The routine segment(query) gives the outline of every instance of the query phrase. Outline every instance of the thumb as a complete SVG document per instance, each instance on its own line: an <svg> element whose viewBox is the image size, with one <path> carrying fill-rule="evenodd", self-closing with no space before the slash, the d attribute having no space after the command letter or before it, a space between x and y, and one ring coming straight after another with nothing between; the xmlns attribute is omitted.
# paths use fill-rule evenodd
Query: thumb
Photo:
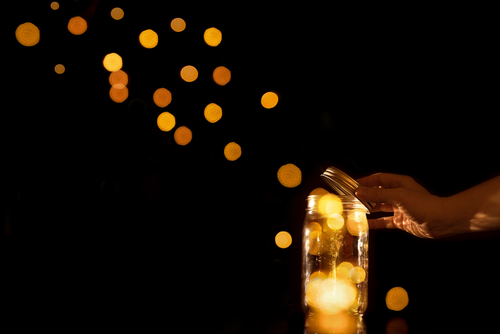
<svg viewBox="0 0 500 334"><path fill-rule="evenodd" d="M389 189L381 188L377 188L359 187L356 191L356 196L360 199L367 200L365 201L376 203L387 203L395 205L399 205L401 201L403 189L401 188L393 188Z"/></svg>

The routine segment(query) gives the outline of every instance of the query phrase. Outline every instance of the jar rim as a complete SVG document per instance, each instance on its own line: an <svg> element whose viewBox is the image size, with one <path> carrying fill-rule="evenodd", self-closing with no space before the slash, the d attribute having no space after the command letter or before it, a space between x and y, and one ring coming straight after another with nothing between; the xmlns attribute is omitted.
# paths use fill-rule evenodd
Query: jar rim
<svg viewBox="0 0 500 334"><path fill-rule="evenodd" d="M307 196L308 205L306 209L306 210L310 210L311 208L311 202L310 204L311 200L313 203L318 201L324 196L329 194L332 195L337 197L341 199L343 205L348 205L355 206L355 209L358 210L366 211L367 213L371 213L370 212L366 207L357 197L349 195L339 195L331 193L326 194L322 195L311 195ZM313 208L315 205L317 204L313 204Z"/></svg>

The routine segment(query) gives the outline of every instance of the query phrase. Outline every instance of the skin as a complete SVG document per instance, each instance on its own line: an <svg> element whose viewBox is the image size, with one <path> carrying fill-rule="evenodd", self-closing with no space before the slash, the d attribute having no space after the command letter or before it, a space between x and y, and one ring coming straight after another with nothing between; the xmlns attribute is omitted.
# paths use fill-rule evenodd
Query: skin
<svg viewBox="0 0 500 334"><path fill-rule="evenodd" d="M369 224L371 229L392 228L397 228L422 238L442 238L462 234L496 230L500 230L500 176L494 178L452 196L446 197L441 197L433 195L409 176L387 173L378 173L357 180L361 186L355 191L358 197L376 204L372 212L394 212L392 216L375 219L369 219Z"/></svg>

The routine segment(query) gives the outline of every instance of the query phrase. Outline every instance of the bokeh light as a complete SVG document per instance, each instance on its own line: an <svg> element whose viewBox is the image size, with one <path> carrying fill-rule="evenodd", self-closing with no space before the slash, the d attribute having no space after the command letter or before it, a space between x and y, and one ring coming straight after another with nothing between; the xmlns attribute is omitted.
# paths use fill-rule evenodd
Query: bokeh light
<svg viewBox="0 0 500 334"><path fill-rule="evenodd" d="M318 196L322 196L328 194L329 192L325 189L321 187L320 187L313 189L309 194L309 196L313 196L317 195Z"/></svg>
<svg viewBox="0 0 500 334"><path fill-rule="evenodd" d="M103 65L106 69L107 70L111 72L117 71L121 69L123 65L122 57L115 53L110 53L105 56L103 61Z"/></svg>
<svg viewBox="0 0 500 334"><path fill-rule="evenodd" d="M364 281L366 277L366 272L363 268L359 267L354 267L350 270L349 274L349 278L354 284L358 284Z"/></svg>
<svg viewBox="0 0 500 334"><path fill-rule="evenodd" d="M161 87L163 88L159 88L154 92L153 96L153 100L155 104L159 107L164 108L170 104L172 100L172 95L170 91L165 88Z"/></svg>
<svg viewBox="0 0 500 334"><path fill-rule="evenodd" d="M185 30L186 26L186 22L181 18L176 18L171 21L171 27L173 31L177 32L181 32Z"/></svg>
<svg viewBox="0 0 500 334"><path fill-rule="evenodd" d="M306 291L306 297L308 305L315 309L327 314L336 314L341 311L346 310L354 303L357 295L357 290L351 282L347 280L342 280L334 278L328 278L321 280L320 278L316 278L309 281Z"/></svg>
<svg viewBox="0 0 500 334"><path fill-rule="evenodd" d="M54 68L54 71L58 74L63 74L65 71L65 66L61 64L57 64Z"/></svg>
<svg viewBox="0 0 500 334"><path fill-rule="evenodd" d="M120 89L124 87L128 84L128 75L123 70L119 70L117 71L111 72L109 78L109 82L111 86L115 88Z"/></svg>
<svg viewBox="0 0 500 334"><path fill-rule="evenodd" d="M40 40L40 31L37 26L30 22L26 22L18 26L15 32L16 39L21 45L29 47L38 44Z"/></svg>
<svg viewBox="0 0 500 334"><path fill-rule="evenodd" d="M188 128L186 126L182 126L178 128L177 128L175 132L174 133L174 138L175 142L179 145L184 146L191 142L192 138L192 131Z"/></svg>
<svg viewBox="0 0 500 334"><path fill-rule="evenodd" d="M336 277L339 279L349 279L351 271L354 267L352 263L344 261L345 262L343 262L337 266L336 271Z"/></svg>
<svg viewBox="0 0 500 334"><path fill-rule="evenodd" d="M128 90L129 89L125 86L121 88L117 88L115 86L111 87L111 88L109 93L111 100L117 103L121 103L125 101L128 97L129 93Z"/></svg>
<svg viewBox="0 0 500 334"><path fill-rule="evenodd" d="M191 82L195 81L198 77L198 70L193 66L189 65L182 67L180 74L182 79L187 82Z"/></svg>
<svg viewBox="0 0 500 334"><path fill-rule="evenodd" d="M224 155L228 161L234 161L241 157L242 151L240 145L234 142L230 142L225 146L224 151Z"/></svg>
<svg viewBox="0 0 500 334"><path fill-rule="evenodd" d="M70 19L67 27L70 32L75 35L80 35L86 32L87 28L87 24L86 20L79 16L75 16Z"/></svg>
<svg viewBox="0 0 500 334"><path fill-rule="evenodd" d="M163 112L158 116L157 120L157 124L160 130L166 132L170 131L171 130L175 127L175 116L168 112Z"/></svg>
<svg viewBox="0 0 500 334"><path fill-rule="evenodd" d="M302 178L302 174L300 169L296 166L295 165L290 163L291 164L287 164L280 167L277 174L279 182L284 186L289 188L293 188L298 186L301 182Z"/></svg>
<svg viewBox="0 0 500 334"><path fill-rule="evenodd" d="M346 225L347 229L351 235L355 236L359 236L364 233L368 232L369 227L366 215L366 213L362 211L351 211L348 215Z"/></svg>
<svg viewBox="0 0 500 334"><path fill-rule="evenodd" d="M205 41L207 45L214 47L218 46L221 42L222 38L222 34L221 31L216 28L213 27L208 29L204 32L204 41Z"/></svg>
<svg viewBox="0 0 500 334"><path fill-rule="evenodd" d="M400 311L405 308L408 304L409 303L409 299L408 294L404 288L400 287L394 287L387 292L386 297L386 304L388 309L395 311Z"/></svg>
<svg viewBox="0 0 500 334"><path fill-rule="evenodd" d="M214 103L211 103L205 107L204 111L204 115L207 121L211 123L214 123L220 120L222 116L222 108L218 105Z"/></svg>
<svg viewBox="0 0 500 334"><path fill-rule="evenodd" d="M214 70L213 74L213 78L216 83L221 86L223 86L227 84L231 79L231 71L225 67L223 66L219 66Z"/></svg>
<svg viewBox="0 0 500 334"><path fill-rule="evenodd" d="M289 232L283 231L278 232L275 237L275 242L278 247L283 249L287 248L291 245L292 241L292 238Z"/></svg>
<svg viewBox="0 0 500 334"><path fill-rule="evenodd" d="M366 333L358 327L356 319L360 319L356 317L348 314L344 311L342 311L335 314L328 314L320 312L309 312L306 314L304 334L317 333L340 333L349 334Z"/></svg>
<svg viewBox="0 0 500 334"><path fill-rule="evenodd" d="M140 44L144 47L150 49L156 47L158 43L158 34L154 31L152 29L148 29L141 32L141 33L139 37Z"/></svg>
<svg viewBox="0 0 500 334"><path fill-rule="evenodd" d="M51 9L55 10L59 9L59 3L55 1L50 4Z"/></svg>
<svg viewBox="0 0 500 334"><path fill-rule="evenodd" d="M320 224L316 222L311 222L307 225L306 234L306 247L309 251L308 252L313 255L319 255L323 252L323 248L321 246L323 243L324 235L322 231L322 228Z"/></svg>
<svg viewBox="0 0 500 334"><path fill-rule="evenodd" d="M402 318L398 317L394 317L389 320L386 325L386 334L408 334L409 329L408 326L407 321Z"/></svg>
<svg viewBox="0 0 500 334"><path fill-rule="evenodd" d="M264 108L269 109L274 108L277 104L279 99L277 94L273 92L268 92L264 94L261 99L261 103Z"/></svg>
<svg viewBox="0 0 500 334"><path fill-rule="evenodd" d="M111 10L111 17L116 20L121 20L124 16L124 12L121 8L117 7Z"/></svg>
<svg viewBox="0 0 500 334"><path fill-rule="evenodd" d="M330 193L327 194L322 196L319 201L318 204L318 211L324 216L328 216L328 217L334 214L341 214L343 210L343 206L342 201L337 195Z"/></svg>
<svg viewBox="0 0 500 334"><path fill-rule="evenodd" d="M344 225L344 219L341 214L335 213L334 213L327 218L327 225L329 228L330 229L336 231L341 229Z"/></svg>

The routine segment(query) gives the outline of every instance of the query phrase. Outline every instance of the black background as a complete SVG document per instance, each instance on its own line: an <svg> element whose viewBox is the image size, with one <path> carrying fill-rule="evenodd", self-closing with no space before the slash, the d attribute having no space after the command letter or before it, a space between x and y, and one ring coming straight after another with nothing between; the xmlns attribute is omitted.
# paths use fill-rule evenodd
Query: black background
<svg viewBox="0 0 500 334"><path fill-rule="evenodd" d="M301 333L303 320L299 306L300 240L306 197L315 187L325 187L319 176L328 166L337 166L355 178L382 171L410 175L434 194L446 197L498 175L497 95L498 55L490 8L410 5L387 6L250 3L241 4L131 1L59 1L61 8L53 12L48 1L16 1L2 9L6 28L2 28L3 72L2 144L3 248L6 302L15 325L37 324L79 327L104 321L107 327L136 325L172 329L180 326L188 332L211 329L224 333ZM498 293L496 270L499 234L491 233L440 240L421 240L399 231L370 231L370 302L365 318L370 333L383 333L388 320L396 316L405 318L411 333L438 333L448 330L495 328ZM120 105L109 100L109 73L102 66L102 58L111 51L120 54L129 77L129 98ZM193 141L183 148L174 143L173 132L163 133L157 129L155 119L165 109L176 116L177 126L186 125L193 131ZM394 286L403 286L409 293L410 305L401 312L387 311L384 294ZM302 183L292 190L279 185L276 175L280 165L293 163L302 170ZM15 29L23 22L33 22L41 31L40 43L32 47L21 46L15 38ZM160 86L172 91L173 102L163 110L153 104L152 94ZM232 80L223 88L212 82L211 71L222 64L231 70ZM211 125L203 117L203 108L214 101L224 109L221 121ZM67 21L78 14L88 21L88 30L78 37L68 32ZM159 45L145 50L138 42L139 33L150 28L159 34ZM203 42L203 32L212 26L222 30L222 43L213 49ZM234 162L225 160L223 147L232 140L242 146L242 157ZM183 65L195 65L200 77L193 83L182 82L178 74ZM274 245L274 237L281 229L292 233L292 246L282 251ZM269 90L279 93L279 104L269 111L260 105L260 97ZM170 29L170 21L178 16L187 22L186 30L177 34ZM108 13L117 5L125 11L124 19L115 22ZM54 73L55 64L64 64L65 74Z"/></svg>

